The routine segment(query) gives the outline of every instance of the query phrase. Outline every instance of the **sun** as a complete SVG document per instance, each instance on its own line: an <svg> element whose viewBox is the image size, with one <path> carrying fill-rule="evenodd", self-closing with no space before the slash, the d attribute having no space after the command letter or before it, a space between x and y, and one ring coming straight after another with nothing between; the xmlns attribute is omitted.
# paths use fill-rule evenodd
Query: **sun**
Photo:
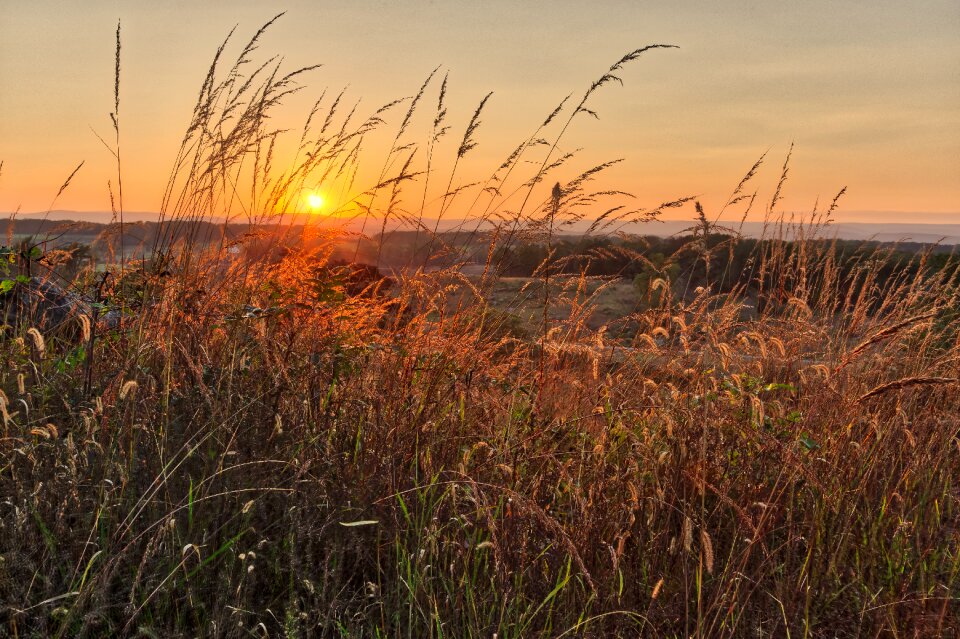
<svg viewBox="0 0 960 639"><path fill-rule="evenodd" d="M306 201L308 205L313 212L317 212L323 207L324 203L324 199L322 195L316 192L312 192L307 195Z"/></svg>

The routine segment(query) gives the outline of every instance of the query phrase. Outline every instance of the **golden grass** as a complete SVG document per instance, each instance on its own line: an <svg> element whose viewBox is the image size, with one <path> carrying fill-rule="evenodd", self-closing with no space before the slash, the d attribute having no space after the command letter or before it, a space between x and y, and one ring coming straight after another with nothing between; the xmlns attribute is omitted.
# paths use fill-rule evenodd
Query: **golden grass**
<svg viewBox="0 0 960 639"><path fill-rule="evenodd" d="M589 327L600 289L585 276L563 277L550 252L510 312L537 307L521 336L493 294L502 269L498 247L551 241L605 196L582 188L603 164L565 175L573 159L554 156L571 122L590 113L589 98L648 47L627 55L591 85L576 108L564 102L467 198L452 174L438 177L443 213L462 212L496 225L482 277L467 280L454 268L403 270L387 295L378 282L348 295L344 271L329 262L337 234L291 249L282 230L264 239L266 250L235 255L226 239L200 237L199 221L241 210L251 224L266 219L288 193L367 163L359 142L383 126L398 103L409 104L378 177L355 198L374 223L401 216L428 241L432 255L457 253L425 220L426 210L398 211L403 189L424 188L439 164L416 165L410 135L434 75L410 99L386 105L361 121L343 114L341 97L317 105L307 120L292 168L278 172L269 116L305 70L284 74L272 63L250 72L260 30L222 74L223 45L207 75L164 199L165 231L120 268L82 274L68 284L85 295L91 309L78 337L13 327L18 337L0 342L3 433L0 445L0 629L12 636L238 636L545 637L568 636L948 636L958 631L958 471L960 467L958 281L957 265L886 273L882 252L845 258L813 233L823 214L800 224L805 239L789 242L776 206L786 182L786 164L769 207L772 235L755 247L750 270L721 292L720 253L740 246L735 235L717 245L704 211L690 247L702 278L674 281L663 264L626 336L614 324ZM446 130L445 79L426 125L431 158ZM686 203L686 198L648 209L607 214L596 231ZM453 150L459 161L477 145L483 100ZM759 162L732 194L728 206L753 206L743 193Z"/></svg>

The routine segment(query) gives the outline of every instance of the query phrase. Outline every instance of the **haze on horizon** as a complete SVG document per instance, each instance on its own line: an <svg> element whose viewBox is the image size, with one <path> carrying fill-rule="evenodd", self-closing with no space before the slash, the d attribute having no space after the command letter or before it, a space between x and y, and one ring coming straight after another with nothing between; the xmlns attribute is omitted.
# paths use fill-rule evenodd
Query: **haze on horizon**
<svg viewBox="0 0 960 639"><path fill-rule="evenodd" d="M289 69L317 63L325 65L305 79L308 89L283 112L295 130L324 86L335 92L343 87L367 109L414 92L435 66L450 72L450 123L461 131L482 96L494 92L484 116L474 163L481 171L496 165L568 92L578 94L624 52L655 42L675 44L681 49L652 52L623 71L624 86L606 87L594 105L600 117L579 119L567 147L582 147L593 161L625 157L606 179L650 205L685 195L700 195L709 212L722 203L753 161L770 150L759 185L772 189L790 142L796 143L784 207L804 211L848 186L838 220L914 223L960 222L960 5L954 1L848 3L666 2L445 2L392 3L370 0L344 3L295 0L282 3L240 2L3 2L0 33L0 211L45 211L65 178L81 160L86 163L54 208L85 211L109 210L107 180L114 179L113 159L94 135L112 133L114 32L118 18L123 24L121 107L124 197L126 210L156 211L178 145L214 50L233 26L238 25L235 46L278 11L287 11L261 42L260 56L282 55Z"/></svg>

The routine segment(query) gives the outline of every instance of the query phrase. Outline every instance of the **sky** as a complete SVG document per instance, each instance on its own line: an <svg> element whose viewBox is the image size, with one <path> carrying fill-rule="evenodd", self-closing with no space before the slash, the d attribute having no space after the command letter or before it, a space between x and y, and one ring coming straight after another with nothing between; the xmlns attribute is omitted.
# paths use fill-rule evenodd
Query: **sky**
<svg viewBox="0 0 960 639"><path fill-rule="evenodd" d="M591 105L600 118L579 118L564 145L583 149L584 163L624 157L604 180L636 195L646 205L696 194L709 211L717 211L755 159L768 152L757 186L772 192L790 143L795 145L782 207L804 212L847 186L838 220L960 224L960 4L955 0L885 1L593 1L381 1L98 1L0 0L0 211L42 212L50 208L84 211L110 210L107 181L115 178L113 159L95 135L112 134L114 33L118 19L122 24L121 115L124 205L129 211L156 211L196 95L217 45L236 24L242 41L280 10L287 12L265 36L259 53L282 55L289 68L318 63L324 66L306 77L307 90L282 112L296 128L319 91L345 87L368 108L415 92L433 67L449 73L451 125L462 130L479 100L492 90L471 166L494 166L569 93L578 94L624 53L650 43L674 43L679 49L652 51L622 71L623 86L607 85ZM58 187L82 160L85 164L54 203Z"/></svg>

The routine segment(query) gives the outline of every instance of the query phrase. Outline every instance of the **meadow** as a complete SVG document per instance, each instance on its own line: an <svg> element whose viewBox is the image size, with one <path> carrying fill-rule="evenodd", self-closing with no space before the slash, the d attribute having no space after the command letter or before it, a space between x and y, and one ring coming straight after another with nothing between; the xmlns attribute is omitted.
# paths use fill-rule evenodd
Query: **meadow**
<svg viewBox="0 0 960 639"><path fill-rule="evenodd" d="M877 246L849 254L823 238L838 203L794 217L778 208L790 166L786 161L766 203L755 195L758 161L732 191L727 210L760 213L770 224L765 240L747 244L688 197L644 209L618 204L625 193L590 186L609 163L574 168L579 158L560 152L567 129L590 116L594 94L612 89L628 65L654 63L662 44L628 53L581 93L559 105L488 177L467 189L455 173L479 142L484 102L456 128L445 108L446 79L435 73L411 96L361 117L329 93L309 113L291 158L273 157L278 136L269 115L301 87L303 72L257 61L260 30L229 64L222 45L203 83L162 203L162 229L139 246L121 243L108 264L69 271L30 238L7 247L4 262L5 337L0 344L0 634L13 637L928 637L960 634L957 588L960 571L960 262L920 249L903 268L890 269L890 249ZM564 229L587 220L594 236L685 206L694 228L669 255L621 245L560 255ZM277 216L303 188L337 179L350 181L365 236L318 225L309 239ZM360 282L337 248L382 237L395 221L417 236L422 264ZM36 284L47 280L72 294L65 318L57 322ZM590 272L589 264L614 255L646 270L628 278ZM467 219L469 257L430 220ZM119 28L112 149L122 176ZM539 256L530 273L507 278L518 247L535 247ZM368 158L363 141L388 130L387 157ZM241 220L250 233L216 235L211 219ZM122 238L122 195L113 199Z"/></svg>

